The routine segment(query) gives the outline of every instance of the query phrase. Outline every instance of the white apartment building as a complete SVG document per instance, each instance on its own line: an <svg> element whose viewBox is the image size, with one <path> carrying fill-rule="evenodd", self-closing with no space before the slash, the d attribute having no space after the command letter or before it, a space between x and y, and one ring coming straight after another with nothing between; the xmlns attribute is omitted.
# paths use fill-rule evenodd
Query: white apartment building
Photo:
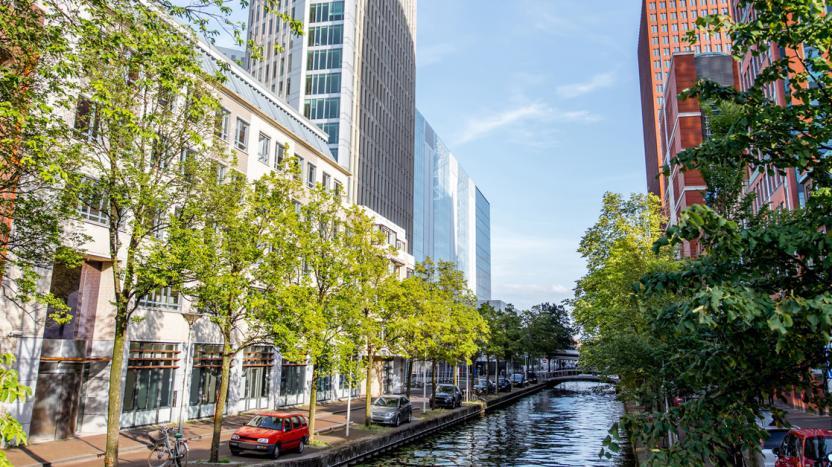
<svg viewBox="0 0 832 467"><path fill-rule="evenodd" d="M81 214L84 220L81 227L89 236L83 265L76 269L57 267L44 272L41 286L66 299L74 317L68 325L47 324L45 307L34 307L24 310L2 302L5 319L0 321L0 352L10 352L18 356L16 365L21 381L35 391L24 403L6 404L5 409L21 421L32 442L60 439L76 435L97 434L105 432L109 362L113 345L114 285L110 270L105 210L84 205ZM205 317L196 321L190 329L185 317L191 306L187 300L165 289L141 300L138 319L129 324L125 353L122 428L178 421L180 409L187 420L212 416L218 382L221 337L213 324ZM288 144L288 153L301 158L304 180L309 184L320 183L336 191L350 185L352 173L334 159L323 131L272 93L240 67L230 62L227 81L218 91L224 111L220 135L236 152L238 169L252 180L273 170ZM232 364L227 413L300 404L307 402L312 369L303 362L285 361L271 344L252 345L237 355ZM349 393L342 377L336 374L322 376L318 385L319 401L344 397ZM381 228L393 230L405 247L391 267L413 268L413 258L407 254L404 230L374 213ZM202 43L196 45L205 56L204 65L215 72L220 62L229 63L220 52Z"/></svg>

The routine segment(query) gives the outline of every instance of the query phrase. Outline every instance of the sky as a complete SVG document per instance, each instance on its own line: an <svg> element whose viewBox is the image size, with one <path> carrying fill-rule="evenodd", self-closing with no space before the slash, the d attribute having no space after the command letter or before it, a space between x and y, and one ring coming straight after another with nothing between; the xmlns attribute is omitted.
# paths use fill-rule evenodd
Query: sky
<svg viewBox="0 0 832 467"><path fill-rule="evenodd" d="M491 203L492 297L525 308L544 302L558 302L571 296L576 281L584 272L584 262L576 251L583 232L597 220L604 191L625 193L646 191L636 50L641 1L635 0L418 0L417 25L417 106ZM234 11L233 19L246 21L247 11ZM219 45L233 45L228 38L220 38Z"/></svg>
<svg viewBox="0 0 832 467"><path fill-rule="evenodd" d="M583 232L597 220L604 191L627 193L646 191L636 50L641 2L635 0L418 0L417 39L417 106L491 203L492 297L525 308L541 302L558 302L571 296L576 280L584 273L584 262L576 251Z"/></svg>

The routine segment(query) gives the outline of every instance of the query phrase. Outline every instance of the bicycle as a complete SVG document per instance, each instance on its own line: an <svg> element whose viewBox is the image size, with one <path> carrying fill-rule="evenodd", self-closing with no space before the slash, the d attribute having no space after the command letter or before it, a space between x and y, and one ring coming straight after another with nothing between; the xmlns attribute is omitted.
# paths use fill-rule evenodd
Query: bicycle
<svg viewBox="0 0 832 467"><path fill-rule="evenodd" d="M188 441L184 439L182 433L178 432L174 432L174 441L171 447L170 436L171 428L161 427L159 431L161 437L157 439L150 437L154 444L151 452L148 458L148 467L182 467L187 465L188 451L189 452Z"/></svg>

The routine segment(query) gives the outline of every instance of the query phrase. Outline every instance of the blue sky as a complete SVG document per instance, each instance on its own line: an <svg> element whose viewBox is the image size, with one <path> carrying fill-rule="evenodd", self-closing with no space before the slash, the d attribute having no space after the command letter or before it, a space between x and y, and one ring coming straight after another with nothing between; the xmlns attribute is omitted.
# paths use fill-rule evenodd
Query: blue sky
<svg viewBox="0 0 832 467"><path fill-rule="evenodd" d="M584 272L584 264L576 250L582 234L597 218L603 191L630 192L646 190L636 52L640 2L632 0L419 0L417 47L417 105L491 203L492 229L492 297L526 307L544 301L558 301L571 296L574 283Z"/></svg>
<svg viewBox="0 0 832 467"><path fill-rule="evenodd" d="M584 273L584 263L575 251L584 231L597 220L603 191L638 192L646 190L636 52L640 5L638 0L418 0L417 39L417 105L492 204L492 296L524 308L545 301L558 301L571 296L575 281ZM248 13L236 10L233 18L245 21ZM226 37L218 43L231 45Z"/></svg>

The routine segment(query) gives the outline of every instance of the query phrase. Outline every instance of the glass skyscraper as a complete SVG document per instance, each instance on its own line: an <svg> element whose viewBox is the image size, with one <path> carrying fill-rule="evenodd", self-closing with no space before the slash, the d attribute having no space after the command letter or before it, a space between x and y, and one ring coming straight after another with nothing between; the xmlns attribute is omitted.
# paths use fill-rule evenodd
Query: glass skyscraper
<svg viewBox="0 0 832 467"><path fill-rule="evenodd" d="M442 260L454 262L465 275L469 288L476 293L478 300L489 300L491 296L490 204L476 185L422 115L417 109L414 172L414 211L413 252L417 262L430 258L436 261Z"/></svg>

